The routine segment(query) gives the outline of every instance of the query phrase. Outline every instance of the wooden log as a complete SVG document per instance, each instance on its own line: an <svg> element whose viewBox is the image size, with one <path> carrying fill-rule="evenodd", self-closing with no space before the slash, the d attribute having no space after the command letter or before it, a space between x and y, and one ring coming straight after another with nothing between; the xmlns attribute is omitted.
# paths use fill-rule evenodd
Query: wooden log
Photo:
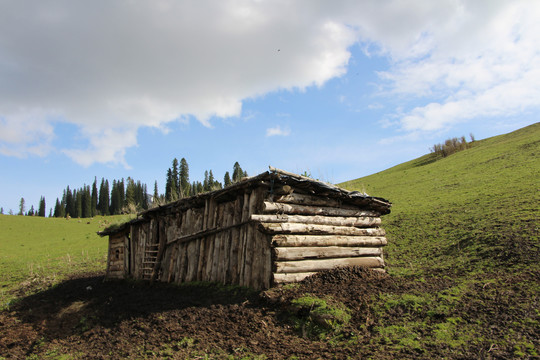
<svg viewBox="0 0 540 360"><path fill-rule="evenodd" d="M303 280L307 277L316 274L316 272L306 272L302 273L274 273L273 276L273 280L275 284L289 283L294 282L299 282Z"/></svg>
<svg viewBox="0 0 540 360"><path fill-rule="evenodd" d="M180 283L184 282L187 269L187 248L186 243L180 243L178 249L177 273L176 278L176 283ZM180 229L180 234L184 234L189 233L188 214L187 214L189 210L182 213L182 225Z"/></svg>
<svg viewBox="0 0 540 360"><path fill-rule="evenodd" d="M211 260L212 264L212 268L211 275L209 281L219 281L219 272L220 266L223 261L221 251L222 251L223 233L222 231L214 234L214 252L213 256ZM213 224L219 229L223 223L225 203L217 204L216 211L216 220Z"/></svg>
<svg viewBox="0 0 540 360"><path fill-rule="evenodd" d="M281 261L275 262L276 268L276 273L291 273L314 272L331 269L338 267L349 266L383 267L385 262L379 257L356 257L352 258L329 259L311 260L287 261Z"/></svg>
<svg viewBox="0 0 540 360"><path fill-rule="evenodd" d="M219 271L219 281L225 284L230 283L230 253L232 229L223 232L222 247L220 252L221 254L221 265ZM224 210L226 216L224 224L227 227L233 225L234 221L234 202L227 202Z"/></svg>
<svg viewBox="0 0 540 360"><path fill-rule="evenodd" d="M365 256L379 256L383 253L381 248L355 247L277 247L272 250L276 260L280 261L285 260L323 259L342 258Z"/></svg>
<svg viewBox="0 0 540 360"><path fill-rule="evenodd" d="M200 243L198 264L197 273L197 278L203 280L205 277L205 273L206 261L205 261L208 244L208 240L206 237L202 237ZM208 197L205 201L204 210L202 220L202 226L200 230L204 231L208 229L208 224L210 199Z"/></svg>
<svg viewBox="0 0 540 360"><path fill-rule="evenodd" d="M238 254L240 246L240 232L238 227L234 227L231 231L231 245L229 257L230 257L230 281L233 285L238 283ZM243 196L238 196L234 202L234 218L233 225L241 223L242 219L242 202Z"/></svg>
<svg viewBox="0 0 540 360"><path fill-rule="evenodd" d="M252 250L253 256L252 265L250 286L255 289L263 289L263 276L265 264L263 252L264 252L264 242L267 235L262 233L253 225L250 226L253 228L252 239L253 245ZM261 211L262 202L266 193L266 188L259 187L253 191L256 195L255 203L250 217L254 215L254 212Z"/></svg>
<svg viewBox="0 0 540 360"><path fill-rule="evenodd" d="M176 276L176 275L175 271L174 271L177 260L178 248L179 244L173 244L171 250L169 260L169 266L167 276L167 282L169 283L174 281Z"/></svg>
<svg viewBox="0 0 540 360"><path fill-rule="evenodd" d="M129 239L129 250L128 254L129 258L129 261L127 269L127 275L133 277L134 277L134 270L135 258L137 254L136 244L138 243L138 237L139 233L138 230L138 226L131 226L131 231Z"/></svg>
<svg viewBox="0 0 540 360"><path fill-rule="evenodd" d="M246 247L247 232L248 224L240 228L240 239L241 239L239 255L238 260L239 267L238 268L238 285L244 285L244 271L245 267ZM246 221L250 218L249 207L249 200L250 194L246 191L244 194L243 204L242 211L242 222Z"/></svg>
<svg viewBox="0 0 540 360"><path fill-rule="evenodd" d="M200 239L196 239L195 241L189 242L187 247L188 263L188 268L186 276L186 281L189 282L197 280L197 273L199 256L198 252L200 248ZM190 225L189 229L189 233L193 233L199 231L202 225L202 221L203 213L204 209L194 209L190 212L190 219L189 221Z"/></svg>
<svg viewBox="0 0 540 360"><path fill-rule="evenodd" d="M341 200L334 199L326 197L317 196L305 194L291 193L288 194L274 197L274 202L311 206L315 206L332 207L344 209L354 210L358 210L358 206L343 204Z"/></svg>
<svg viewBox="0 0 540 360"><path fill-rule="evenodd" d="M377 212L368 210L335 208L326 206L311 206L292 204L272 202L265 201L264 203L263 212L268 213L282 213L287 214L310 215L336 216L351 217L377 217L381 215Z"/></svg>
<svg viewBox="0 0 540 360"><path fill-rule="evenodd" d="M274 194L281 195L287 195L293 193L294 190L293 189L290 185L275 185L274 187L273 185L272 191Z"/></svg>
<svg viewBox="0 0 540 360"><path fill-rule="evenodd" d="M244 284L241 285L254 287L254 274L253 269L255 254L255 240L254 233L256 230L254 225L248 223L246 234L246 255L244 260L245 264L244 271ZM260 193L255 190L250 194L248 220L251 215L255 213L258 199Z"/></svg>
<svg viewBox="0 0 540 360"><path fill-rule="evenodd" d="M287 223L260 223L259 228L261 231L272 234L302 234L325 235L341 235L364 236L385 236L385 231L381 228L362 228L339 226L309 224Z"/></svg>
<svg viewBox="0 0 540 360"><path fill-rule="evenodd" d="M376 227L380 226L382 220L378 217L333 217L316 215L314 216L297 215L277 214L266 214L264 215L256 214L251 215L251 220L256 221L270 223L282 223L287 222L292 223L315 224L343 226L366 227Z"/></svg>
<svg viewBox="0 0 540 360"><path fill-rule="evenodd" d="M205 265L206 268L204 272L203 279L205 281L212 281L213 265L213 260L215 249L215 235L209 235L206 237L207 245L208 249L206 250ZM217 203L214 198L210 198L209 207L208 217L207 228L214 228L215 226L217 214L217 208L216 210Z"/></svg>
<svg viewBox="0 0 540 360"><path fill-rule="evenodd" d="M346 236L324 235L280 235L282 234L272 236L272 245L279 247L302 247L325 246L330 246L375 247L387 245L387 240L385 237L377 236Z"/></svg>

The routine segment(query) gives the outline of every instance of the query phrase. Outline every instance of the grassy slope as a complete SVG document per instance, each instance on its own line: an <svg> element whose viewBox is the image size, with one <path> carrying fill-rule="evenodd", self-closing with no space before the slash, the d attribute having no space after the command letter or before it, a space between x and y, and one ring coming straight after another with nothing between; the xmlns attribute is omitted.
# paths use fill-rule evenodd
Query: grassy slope
<svg viewBox="0 0 540 360"><path fill-rule="evenodd" d="M418 355L429 353L430 347L444 345L449 351L437 355L495 357L526 357L538 355L540 331L539 297L540 287L539 244L540 122L512 133L475 142L471 148L442 159L430 154L379 173L341 184L344 188L366 191L370 194L387 198L393 202L392 213L384 217L383 222L389 241L386 249L389 272L409 290L403 294L384 294L377 300L381 305L373 305L372 311L378 316L376 341L384 351Z"/></svg>
<svg viewBox="0 0 540 360"><path fill-rule="evenodd" d="M100 238L96 233L112 221L117 221L116 217L85 219L64 219L0 215L0 276L0 308L13 296L8 293L30 281L39 288L39 283L53 283L60 280L66 275L76 272L101 270L105 269L107 238Z"/></svg>
<svg viewBox="0 0 540 360"><path fill-rule="evenodd" d="M388 198L393 204L392 213L384 218L384 226L389 234L388 258L392 271L403 271L406 267L418 272L438 270L470 272L496 266L521 266L536 263L538 252L538 233L540 193L538 188L540 180L540 122L512 133L475 142L471 148L442 159L436 159L434 154L430 154L379 173L341 184L345 188L359 190L365 189L368 193Z"/></svg>

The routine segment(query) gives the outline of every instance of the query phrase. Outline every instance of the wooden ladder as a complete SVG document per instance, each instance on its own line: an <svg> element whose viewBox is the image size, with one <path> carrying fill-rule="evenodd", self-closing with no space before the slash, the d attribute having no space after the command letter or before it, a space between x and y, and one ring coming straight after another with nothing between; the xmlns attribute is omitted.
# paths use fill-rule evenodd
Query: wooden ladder
<svg viewBox="0 0 540 360"><path fill-rule="evenodd" d="M151 280L152 275L155 265L157 261L158 249L158 244L150 244L145 246L144 256L142 266L143 273L141 277L145 280Z"/></svg>

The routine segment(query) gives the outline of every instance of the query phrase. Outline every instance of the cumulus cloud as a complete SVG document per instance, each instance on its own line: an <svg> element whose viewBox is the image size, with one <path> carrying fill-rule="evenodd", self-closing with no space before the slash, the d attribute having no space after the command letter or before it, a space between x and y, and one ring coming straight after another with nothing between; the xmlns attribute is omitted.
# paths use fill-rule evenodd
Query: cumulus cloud
<svg viewBox="0 0 540 360"><path fill-rule="evenodd" d="M267 137L276 136L289 136L291 132L289 128L287 127L282 129L279 125L277 126L272 128L268 128L266 131L266 135Z"/></svg>
<svg viewBox="0 0 540 360"><path fill-rule="evenodd" d="M390 94L423 100L424 104L414 107L400 117L399 124L404 131L431 131L438 130L479 117L514 115L528 109L538 108L540 104L540 39L537 35L540 31L540 4L524 1L464 2L450 10L447 17L437 17L433 23L425 22L417 44L420 51L403 52L401 48L387 50L395 61L390 69L379 73L382 80L387 81L387 90Z"/></svg>
<svg viewBox="0 0 540 360"><path fill-rule="evenodd" d="M63 149L64 153L83 166L98 162L126 165L124 158L126 149L137 144L137 129L144 126L166 129L168 123L193 117L210 128L212 117L226 118L241 115L243 100L278 90L303 90L311 86L323 86L330 79L344 75L351 55L349 49L355 43L361 44L368 56L381 56L390 60L390 68L378 73L388 94L424 100L426 104L410 107L398 121L402 129L409 131L437 129L475 116L504 115L539 105L539 29L540 6L530 1L459 1L454 0L378 1L316 1L308 0L267 2L243 0L184 2L165 0L134 2L129 0L76 2L68 0L50 0L38 2L13 1L0 3L0 129L0 153L6 155L45 155L50 151L56 122L76 124L90 146L80 149Z"/></svg>
<svg viewBox="0 0 540 360"><path fill-rule="evenodd" d="M191 115L206 126L211 126L210 119L215 116L224 118L241 115L242 100L280 89L304 89L309 86L322 86L327 80L345 73L350 54L348 48L355 40L355 31L345 24L324 15L305 3L236 1L183 2L164 0L133 3L127 0L112 3L108 1L75 2L67 0L52 0L33 3L24 1L4 2L0 5L0 111L4 128L19 122L21 128L39 124L33 134L21 135L16 145L28 154L34 143L48 143L51 124L49 115L60 113L62 121L78 125L91 144L89 149L69 149L64 152L83 165L88 165L95 161L123 163L124 148L136 144L132 136L134 129L142 126L163 127L169 122ZM103 141L111 127L128 135L129 140L121 143ZM3 155L8 153L5 140L1 138ZM36 114L30 121L24 114L29 112Z"/></svg>

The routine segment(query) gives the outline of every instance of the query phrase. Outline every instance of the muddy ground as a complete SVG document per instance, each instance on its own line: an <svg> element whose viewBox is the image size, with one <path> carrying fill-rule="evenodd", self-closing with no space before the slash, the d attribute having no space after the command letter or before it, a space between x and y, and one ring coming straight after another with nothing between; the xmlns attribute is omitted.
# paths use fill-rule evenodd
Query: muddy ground
<svg viewBox="0 0 540 360"><path fill-rule="evenodd" d="M76 276L60 284L30 296L23 297L7 310L0 312L0 359L50 358L115 359L126 358L219 359L354 359L367 357L376 358L433 358L433 356L451 358L512 358L512 349L494 348L489 341L457 350L445 347L444 343L421 350L402 348L394 351L382 342L375 326L381 322L373 312L371 304L380 293L397 294L413 291L436 292L454 286L453 282L444 276L428 282L398 282L390 276L359 268L348 268L324 272L305 280L299 285L273 289L261 293L242 288L200 284L180 286L123 281L103 281L103 274L87 274ZM322 297L330 296L352 310L352 320L338 333L315 338L298 327L294 320L302 318L301 310L291 307L291 300L305 294ZM397 321L404 316L414 316L414 313L404 314L405 309L397 307L388 310L385 321ZM504 332L507 320L493 317L491 332ZM484 301L476 308L471 304L470 314L486 311L486 306L502 306L496 302ZM530 338L538 336L538 329L531 329Z"/></svg>

